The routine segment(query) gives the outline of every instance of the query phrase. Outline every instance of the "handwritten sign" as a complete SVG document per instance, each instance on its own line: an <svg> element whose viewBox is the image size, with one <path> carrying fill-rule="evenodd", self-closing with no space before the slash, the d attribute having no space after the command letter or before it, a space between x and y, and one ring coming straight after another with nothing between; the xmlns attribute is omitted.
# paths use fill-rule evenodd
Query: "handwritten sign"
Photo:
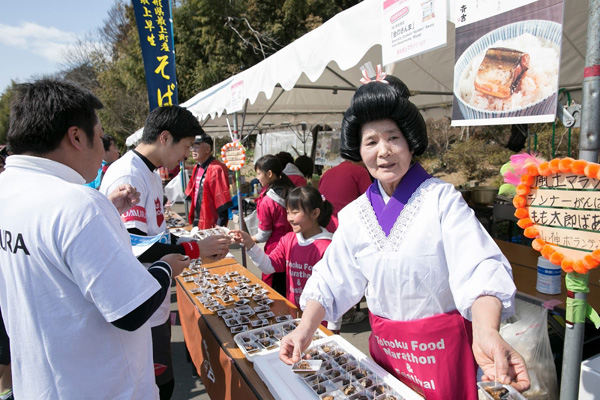
<svg viewBox="0 0 600 400"><path fill-rule="evenodd" d="M244 166L246 158L246 152L244 147L237 141L229 143L222 147L221 152L221 157L223 161L229 170L236 171L240 170Z"/></svg>
<svg viewBox="0 0 600 400"><path fill-rule="evenodd" d="M598 173L600 165L567 158L544 163L536 167L530 167L527 174L521 176L522 184L517 187L517 195L513 201L517 210L515 214L520 219L518 224L525 230L524 235L535 239L532 246L553 263L559 265L567 272L585 273L590 269L597 267L600 263L600 181Z"/></svg>

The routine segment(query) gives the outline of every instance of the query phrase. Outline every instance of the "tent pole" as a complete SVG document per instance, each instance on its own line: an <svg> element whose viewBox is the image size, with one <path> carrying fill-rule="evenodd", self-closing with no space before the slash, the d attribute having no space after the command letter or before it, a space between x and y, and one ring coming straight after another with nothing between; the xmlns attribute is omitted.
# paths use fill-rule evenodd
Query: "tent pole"
<svg viewBox="0 0 600 400"><path fill-rule="evenodd" d="M600 3L596 0L589 0L589 13L587 35L587 45L583 84L583 98L581 114L580 147L579 158L594 163L598 163L600 119L598 114L600 110L600 45ZM571 326L567 325L564 344L560 396L560 400L578 400L581 364L582 359L585 325L585 321L575 321ZM574 292L574 298L583 303L584 308L587 304L587 293Z"/></svg>
<svg viewBox="0 0 600 400"><path fill-rule="evenodd" d="M234 174L236 185L238 204L238 214L239 218L240 230L245 230L244 224L243 205L243 200L241 194L240 188L241 184L240 174L240 170L235 170ZM240 140L240 135L238 134L237 113L236 111L233 115L233 140ZM242 259L242 264L244 268L247 268L246 255L245 247L242 243L241 249Z"/></svg>
<svg viewBox="0 0 600 400"><path fill-rule="evenodd" d="M258 127L260 123L268 113L285 91L285 90L282 89L280 93L278 95L259 119L255 124L253 128L248 135L249 135Z"/></svg>
<svg viewBox="0 0 600 400"><path fill-rule="evenodd" d="M181 182L182 187L182 191L185 193L186 188L185 175L185 162L180 162ZM189 215L189 207L188 202L185 198L185 194L184 196L183 203L184 203L185 209L185 221L188 221Z"/></svg>

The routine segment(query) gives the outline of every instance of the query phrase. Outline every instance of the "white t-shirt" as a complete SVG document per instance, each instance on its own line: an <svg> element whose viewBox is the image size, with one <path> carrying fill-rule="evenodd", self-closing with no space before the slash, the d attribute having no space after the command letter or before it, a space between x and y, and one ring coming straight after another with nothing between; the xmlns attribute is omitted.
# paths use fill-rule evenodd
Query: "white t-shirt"
<svg viewBox="0 0 600 400"><path fill-rule="evenodd" d="M158 399L158 392L154 379L150 328L148 323L133 332L118 329L110 323L128 314L160 289L160 285L144 268L132 254L128 235L113 204L96 190L82 185L85 181L78 173L63 164L37 157L13 155L7 159L6 170L0 176L0 306L11 342L13 389L16 397L24 399L79 399L89 397L119 399Z"/></svg>
<svg viewBox="0 0 600 400"><path fill-rule="evenodd" d="M162 181L159 174L150 170L141 158L132 151L128 151L123 157L112 163L105 174L100 187L100 192L106 195L110 193L121 184L130 184L136 188L140 194L140 203L124 214L120 216L127 229L136 228L150 236L154 236L167 231L162 204L163 194ZM170 308L170 295L167 295L161 305L150 318L149 322L152 327L162 325L169 318Z"/></svg>

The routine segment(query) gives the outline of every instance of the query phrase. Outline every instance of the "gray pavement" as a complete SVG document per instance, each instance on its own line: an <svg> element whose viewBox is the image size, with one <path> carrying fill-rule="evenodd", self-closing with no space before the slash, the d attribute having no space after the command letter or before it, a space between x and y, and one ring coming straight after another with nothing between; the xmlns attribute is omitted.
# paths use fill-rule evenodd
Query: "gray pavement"
<svg viewBox="0 0 600 400"><path fill-rule="evenodd" d="M171 339L173 355L175 380L175 387L172 400L206 400L210 399L204 387L200 378L194 378L192 375L192 364L186 360L186 350L179 318L177 318L176 323L172 328L172 339ZM368 338L371 331L367 317L366 319L359 323L342 326L341 335L343 337L364 353L368 355ZM242 263L242 253L238 245L231 245L230 252L241 265ZM176 290L173 283L171 290L172 302L171 308L172 312L177 312L177 305ZM247 264L248 270L258 277L261 276L260 270L253 264L251 260L247 259ZM175 204L171 209L181 215L185 214L184 208L183 204ZM361 302L361 310L367 312L366 302Z"/></svg>

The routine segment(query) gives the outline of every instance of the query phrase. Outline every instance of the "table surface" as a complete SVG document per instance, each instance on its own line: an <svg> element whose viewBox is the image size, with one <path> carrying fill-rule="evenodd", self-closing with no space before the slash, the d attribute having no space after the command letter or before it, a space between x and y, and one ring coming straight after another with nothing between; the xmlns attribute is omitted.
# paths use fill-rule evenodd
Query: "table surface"
<svg viewBox="0 0 600 400"><path fill-rule="evenodd" d="M234 336L221 318L204 307L190 290L196 287L195 282L185 282L181 277L177 277L176 281L185 291L190 301L194 303L209 328L220 343L222 348L233 361L244 378L260 398L267 399L273 399L273 397L265 384L255 371L252 363L247 360L233 339ZM293 319L300 317L301 311L285 298L274 291L253 274L231 258L226 258L219 261L211 262L203 262L202 266L206 268L213 274L223 275L235 271L249 278L252 283L258 283L266 289L270 291L267 296L274 301L271 305L271 311L276 315L291 315ZM333 334L321 325L320 329L327 335ZM258 305L252 299L249 305L253 307Z"/></svg>
<svg viewBox="0 0 600 400"><path fill-rule="evenodd" d="M541 304L547 301L556 300L562 302L556 306L563 310L566 306L566 296L567 292L564 279L565 275L564 271L562 272L561 287L561 293L557 295L549 295L541 293L536 290L537 274L537 259L541 254L530 247L500 240L495 240L498 245L511 264L513 271L513 276L518 292L530 300ZM588 302L596 310L600 309L600 268L590 271L589 285Z"/></svg>

